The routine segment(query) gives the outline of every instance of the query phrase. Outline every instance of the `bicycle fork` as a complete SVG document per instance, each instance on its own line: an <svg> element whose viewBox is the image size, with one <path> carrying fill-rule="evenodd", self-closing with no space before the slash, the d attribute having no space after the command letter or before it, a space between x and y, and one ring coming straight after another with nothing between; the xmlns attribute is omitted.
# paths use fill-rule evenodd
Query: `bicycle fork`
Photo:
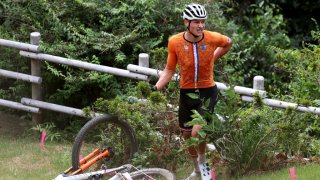
<svg viewBox="0 0 320 180"><path fill-rule="evenodd" d="M80 161L80 165L79 169L75 170L71 167L65 171L64 170L64 174L68 174L75 175L83 172L90 167L95 163L100 160L106 157L108 157L112 155L112 152L110 147L107 147L103 148L99 148L95 150L91 153L82 159Z"/></svg>

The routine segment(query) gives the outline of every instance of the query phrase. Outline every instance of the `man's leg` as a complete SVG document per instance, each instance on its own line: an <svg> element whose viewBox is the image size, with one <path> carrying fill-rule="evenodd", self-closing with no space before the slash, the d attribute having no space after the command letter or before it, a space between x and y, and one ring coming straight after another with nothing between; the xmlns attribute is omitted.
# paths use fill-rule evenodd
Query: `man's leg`
<svg viewBox="0 0 320 180"><path fill-rule="evenodd" d="M197 148L194 146L190 146L189 148L188 146L188 151L189 155L193 161L193 162L195 169L196 172L200 172L199 169L197 160L198 156ZM186 140L190 138L191 136L191 132L189 131L183 131L182 134L184 139Z"/></svg>
<svg viewBox="0 0 320 180"><path fill-rule="evenodd" d="M186 180L197 179L201 178L200 171L198 163L198 154L196 149L198 149L194 146L191 146L187 148L189 155L192 160L194 166L194 170ZM186 140L190 138L191 136L191 131L182 131L183 138Z"/></svg>
<svg viewBox="0 0 320 180"><path fill-rule="evenodd" d="M206 142L207 141L202 141L198 146L196 150L197 150L198 158L198 162L200 163L204 163L206 159L205 158ZM192 129L191 136L197 138L199 138L200 137L198 133L202 128L202 126L198 125L194 125Z"/></svg>
<svg viewBox="0 0 320 180"><path fill-rule="evenodd" d="M198 166L201 173L201 176L202 180L211 180L212 178L210 171L210 169L211 169L206 161L205 153L206 147L206 142L205 140L201 142L200 142L197 148L198 158ZM191 136L194 137L198 138L200 137L198 133L202 128L202 126L198 125L194 125L192 129Z"/></svg>

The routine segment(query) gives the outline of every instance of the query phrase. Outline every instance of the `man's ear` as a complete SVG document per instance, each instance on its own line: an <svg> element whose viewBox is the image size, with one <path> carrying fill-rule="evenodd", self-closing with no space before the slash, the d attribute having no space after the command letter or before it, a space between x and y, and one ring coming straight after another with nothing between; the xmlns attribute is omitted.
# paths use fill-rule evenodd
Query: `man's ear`
<svg viewBox="0 0 320 180"><path fill-rule="evenodd" d="M185 19L184 20L184 26L187 27L189 26L189 20Z"/></svg>

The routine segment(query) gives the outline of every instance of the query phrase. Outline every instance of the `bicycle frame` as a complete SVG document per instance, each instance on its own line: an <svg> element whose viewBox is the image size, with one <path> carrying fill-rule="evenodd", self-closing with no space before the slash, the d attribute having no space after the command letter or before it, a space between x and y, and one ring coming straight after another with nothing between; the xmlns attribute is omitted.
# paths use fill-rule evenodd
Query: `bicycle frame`
<svg viewBox="0 0 320 180"><path fill-rule="evenodd" d="M57 176L54 180L76 180L93 179L98 179L103 177L104 176L111 176L110 180L114 179L119 177L118 172L125 171L129 171L133 166L129 164L128 164L115 168L109 169L96 171L92 172L84 173L80 174L70 175L64 173Z"/></svg>
<svg viewBox="0 0 320 180"><path fill-rule="evenodd" d="M115 168L107 169L102 166L100 170L85 173L84 171L93 165L98 161L104 158L107 158L113 155L111 148L105 147L104 148L95 150L84 158L79 161L80 166L76 171L72 167L68 169L61 174L57 176L54 180L76 180L93 179L91 180L98 179L102 179L102 177L108 176L110 180L121 180L119 179L132 180L134 176L134 178L140 178L142 174L149 179L153 179L152 176L155 175L160 175L161 177L165 177L170 180L175 180L175 176L167 170L159 168L150 168L139 170L135 167L130 164L123 165ZM139 171L130 172L132 168Z"/></svg>

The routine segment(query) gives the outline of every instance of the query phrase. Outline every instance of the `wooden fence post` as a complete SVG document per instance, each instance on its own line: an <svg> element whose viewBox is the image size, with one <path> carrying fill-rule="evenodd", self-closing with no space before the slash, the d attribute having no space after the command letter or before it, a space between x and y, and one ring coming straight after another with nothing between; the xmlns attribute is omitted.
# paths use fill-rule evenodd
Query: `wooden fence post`
<svg viewBox="0 0 320 180"><path fill-rule="evenodd" d="M31 59L31 75L41 77L41 63L39 60L35 59ZM32 83L32 99L38 100L42 100L42 93L41 84ZM39 32L32 32L30 35L30 43L34 45L39 45L40 38L41 36ZM39 112L41 113L33 113L32 116L32 121L34 125L36 125L42 123L43 119L41 111ZM35 135L37 135L36 133Z"/></svg>
<svg viewBox="0 0 320 180"><path fill-rule="evenodd" d="M264 77L262 76L255 76L254 79L253 85L253 89L260 90L264 90L265 89L264 86Z"/></svg>
<svg viewBox="0 0 320 180"><path fill-rule="evenodd" d="M149 55L146 53L140 53L139 56L139 60L138 65L142 67L145 67L149 68Z"/></svg>

